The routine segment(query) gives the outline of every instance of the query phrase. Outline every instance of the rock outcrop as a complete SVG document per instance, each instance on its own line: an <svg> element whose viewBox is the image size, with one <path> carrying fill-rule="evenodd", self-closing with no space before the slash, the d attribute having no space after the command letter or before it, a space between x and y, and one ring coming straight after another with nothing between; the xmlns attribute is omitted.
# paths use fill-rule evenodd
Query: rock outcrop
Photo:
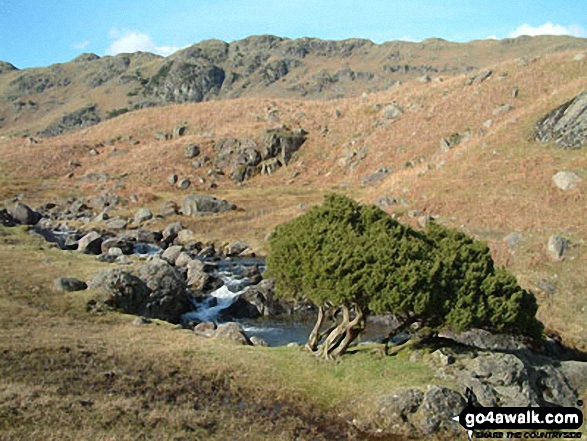
<svg viewBox="0 0 587 441"><path fill-rule="evenodd" d="M536 139L543 142L547 142L552 141L561 147L574 149L584 147L587 140L587 92L579 95L555 109L536 123Z"/></svg>

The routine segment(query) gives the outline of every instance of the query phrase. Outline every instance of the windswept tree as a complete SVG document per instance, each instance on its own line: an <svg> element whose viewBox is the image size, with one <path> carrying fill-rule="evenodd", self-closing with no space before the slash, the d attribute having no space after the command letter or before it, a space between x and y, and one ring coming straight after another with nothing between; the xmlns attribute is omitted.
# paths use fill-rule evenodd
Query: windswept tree
<svg viewBox="0 0 587 441"><path fill-rule="evenodd" d="M495 269L488 247L456 231L432 224L426 232L417 231L401 224L375 206L363 206L344 196L333 194L326 196L324 205L313 208L303 215L278 227L270 239L271 251L267 260L268 275L275 278L277 295L283 298L310 301L318 306L318 318L306 346L316 354L329 358L341 355L364 329L368 314L392 313L403 321L405 328L416 322L433 329L445 327L461 330L478 327L496 331L525 334L534 337L541 336L542 326L535 318L537 307L534 295L520 288L513 277L504 271ZM327 330L322 330L328 315L334 320Z"/></svg>

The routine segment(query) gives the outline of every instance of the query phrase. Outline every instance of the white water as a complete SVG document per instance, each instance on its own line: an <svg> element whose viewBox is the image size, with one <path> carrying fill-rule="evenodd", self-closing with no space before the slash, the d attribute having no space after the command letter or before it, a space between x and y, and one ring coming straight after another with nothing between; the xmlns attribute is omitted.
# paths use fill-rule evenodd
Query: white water
<svg viewBox="0 0 587 441"><path fill-rule="evenodd" d="M227 272L219 272L219 276L225 284L211 293L209 297L201 303L196 305L197 309L182 316L182 321L187 322L191 321L195 319L203 322L216 321L219 313L230 306L239 296L247 291L251 281L247 278L239 278Z"/></svg>

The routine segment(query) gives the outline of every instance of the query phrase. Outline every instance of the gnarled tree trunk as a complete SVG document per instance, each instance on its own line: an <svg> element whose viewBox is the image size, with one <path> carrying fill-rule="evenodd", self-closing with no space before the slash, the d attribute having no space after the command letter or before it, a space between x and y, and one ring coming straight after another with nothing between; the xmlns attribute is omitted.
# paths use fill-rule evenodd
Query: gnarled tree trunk
<svg viewBox="0 0 587 441"><path fill-rule="evenodd" d="M318 319L307 343L306 347L316 355L329 359L340 356L347 350L349 346L359 335L364 330L365 324L365 312L358 305L354 304L353 307L355 316L351 319L351 309L346 305L341 306L342 317L329 329L325 333L320 333L320 328L324 320L324 312L323 308L319 308L319 312Z"/></svg>

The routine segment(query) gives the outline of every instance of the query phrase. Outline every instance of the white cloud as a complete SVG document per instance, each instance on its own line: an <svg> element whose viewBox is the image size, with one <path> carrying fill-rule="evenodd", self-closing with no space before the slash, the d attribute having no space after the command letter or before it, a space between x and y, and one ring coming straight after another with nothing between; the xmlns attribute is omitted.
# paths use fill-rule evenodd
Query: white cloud
<svg viewBox="0 0 587 441"><path fill-rule="evenodd" d="M109 34L111 39L115 39L109 46L105 53L108 55L115 55L121 53L131 53L139 51L155 53L166 57L180 49L178 47L170 46L157 46L150 36L148 34L136 31L123 31L116 29L112 29Z"/></svg>
<svg viewBox="0 0 587 441"><path fill-rule="evenodd" d="M587 37L587 31L582 27L578 25L563 26L563 25L548 22L540 26L534 27L528 24L524 24L519 27L509 35L510 38L514 38L523 35L533 36L544 35L568 35L578 37Z"/></svg>
<svg viewBox="0 0 587 441"><path fill-rule="evenodd" d="M79 43L76 43L72 45L73 47L74 48L78 50L82 50L86 49L89 45L91 43L87 40L84 41Z"/></svg>

